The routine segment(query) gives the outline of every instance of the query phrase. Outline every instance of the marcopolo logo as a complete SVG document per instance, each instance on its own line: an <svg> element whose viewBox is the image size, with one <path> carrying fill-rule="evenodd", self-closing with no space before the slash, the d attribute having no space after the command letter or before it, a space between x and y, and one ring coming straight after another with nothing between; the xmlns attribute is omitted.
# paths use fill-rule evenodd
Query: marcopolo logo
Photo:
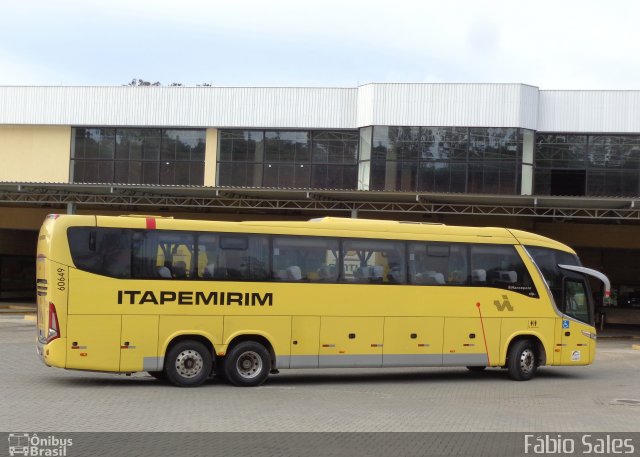
<svg viewBox="0 0 640 457"><path fill-rule="evenodd" d="M510 302L507 296L508 295L502 295L502 299L503 299L502 303L498 300L494 300L494 306L496 306L497 310L500 311L504 311L505 309L508 311L513 311L513 307Z"/></svg>
<svg viewBox="0 0 640 457"><path fill-rule="evenodd" d="M10 433L8 437L9 455L12 456L64 457L68 455L66 450L73 445L71 438L61 438L51 435L44 437L40 437L35 433L31 434L27 433Z"/></svg>

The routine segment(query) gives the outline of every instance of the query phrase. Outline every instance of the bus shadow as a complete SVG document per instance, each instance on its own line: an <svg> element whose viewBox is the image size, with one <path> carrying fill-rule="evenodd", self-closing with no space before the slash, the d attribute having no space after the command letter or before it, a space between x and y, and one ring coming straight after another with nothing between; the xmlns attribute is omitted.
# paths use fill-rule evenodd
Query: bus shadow
<svg viewBox="0 0 640 457"><path fill-rule="evenodd" d="M294 371L269 377L264 386L322 385L327 384L380 384L395 383L399 384L422 383L456 383L506 381L512 381L506 369L488 369L481 372L470 372L463 368L444 369L404 372L403 371L367 373L359 373L354 371L337 373L324 373L320 370L316 372L295 373ZM547 370L541 369L532 381L537 379L572 380L583 378L579 373L558 372L557 370Z"/></svg>
<svg viewBox="0 0 640 457"><path fill-rule="evenodd" d="M321 370L313 371L286 370L276 375L270 375L263 386L272 387L334 385L352 385L356 384L369 385L381 384L444 383L493 382L498 380L507 382L511 380L506 369L488 369L481 372L472 372L458 368L405 372L407 371L378 372L343 371L339 373ZM82 388L111 387L164 387L175 388L169 382L151 377L142 375L129 377L114 375L95 377L74 377L54 378L47 381L62 387ZM574 380L584 377L577 373L570 373L565 371L547 370L541 369L534 379L561 380ZM230 386L226 381L214 377L206 381L205 386Z"/></svg>

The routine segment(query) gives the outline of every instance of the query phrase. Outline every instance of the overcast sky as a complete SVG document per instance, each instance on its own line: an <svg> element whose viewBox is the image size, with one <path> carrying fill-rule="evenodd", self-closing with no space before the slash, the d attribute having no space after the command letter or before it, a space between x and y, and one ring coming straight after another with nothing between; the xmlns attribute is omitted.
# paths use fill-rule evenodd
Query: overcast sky
<svg viewBox="0 0 640 457"><path fill-rule="evenodd" d="M213 0L109 0L1 0L0 5L0 85L122 85L136 78L168 84L175 82L191 85L210 83L217 86L355 86L371 82L489 82L526 83L545 89L640 89L640 1L545 0L470 1L438 1L260 0L217 1Z"/></svg>

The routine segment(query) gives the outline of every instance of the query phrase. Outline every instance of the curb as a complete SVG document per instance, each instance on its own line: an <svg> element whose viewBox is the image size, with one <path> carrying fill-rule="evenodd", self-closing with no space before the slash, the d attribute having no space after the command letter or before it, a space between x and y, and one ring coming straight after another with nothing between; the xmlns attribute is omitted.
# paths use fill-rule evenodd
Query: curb
<svg viewBox="0 0 640 457"><path fill-rule="evenodd" d="M626 335L597 335L598 340L603 339L601 340L615 339L636 340L640 339L640 336Z"/></svg>

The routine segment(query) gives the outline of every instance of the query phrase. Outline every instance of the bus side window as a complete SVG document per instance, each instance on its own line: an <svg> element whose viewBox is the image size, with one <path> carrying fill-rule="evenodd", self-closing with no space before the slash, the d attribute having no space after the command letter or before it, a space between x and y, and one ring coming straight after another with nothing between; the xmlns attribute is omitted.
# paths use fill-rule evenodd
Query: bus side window
<svg viewBox="0 0 640 457"><path fill-rule="evenodd" d="M537 297L537 293L530 275L514 246L510 245L482 245L478 244L471 247L471 259L472 285L492 287L509 290L533 297ZM481 280L480 276L484 277L484 281Z"/></svg>
<svg viewBox="0 0 640 457"><path fill-rule="evenodd" d="M340 279L346 282L373 283L402 284L406 282L405 251L403 242L380 240L358 239L360 240L344 240L342 244L342 262L343 266Z"/></svg>
<svg viewBox="0 0 640 457"><path fill-rule="evenodd" d="M272 266L271 277L276 280L289 281L332 282L337 279L337 272L335 267L337 263L338 241L332 238L310 237L277 237L273 238Z"/></svg>
<svg viewBox="0 0 640 457"><path fill-rule="evenodd" d="M84 227L71 227L68 231L68 240L73 261L75 266L82 270L102 275L119 278L129 278L131 274L131 231L127 229Z"/></svg>
<svg viewBox="0 0 640 457"><path fill-rule="evenodd" d="M268 273L267 275L269 246L268 237L259 235L236 235L229 234L225 235L220 235L219 240L220 255L217 267L219 271L217 272L215 277L219 279L243 281L265 281L268 277Z"/></svg>
<svg viewBox="0 0 640 457"><path fill-rule="evenodd" d="M468 275L467 260L467 246L462 244L448 243L420 243L416 242L409 244L409 263L410 281L412 284L431 285L462 285L466 284Z"/></svg>
<svg viewBox="0 0 640 457"><path fill-rule="evenodd" d="M165 279L169 277L175 279L189 279L193 277L195 258L193 233L187 232L174 232L155 230L134 232L133 247L133 277L143 279Z"/></svg>
<svg viewBox="0 0 640 457"><path fill-rule="evenodd" d="M214 234L200 234L197 239L198 262L197 267L197 278L202 279L215 279L222 271L220 267L221 255L221 251L219 248L219 243L218 236Z"/></svg>

